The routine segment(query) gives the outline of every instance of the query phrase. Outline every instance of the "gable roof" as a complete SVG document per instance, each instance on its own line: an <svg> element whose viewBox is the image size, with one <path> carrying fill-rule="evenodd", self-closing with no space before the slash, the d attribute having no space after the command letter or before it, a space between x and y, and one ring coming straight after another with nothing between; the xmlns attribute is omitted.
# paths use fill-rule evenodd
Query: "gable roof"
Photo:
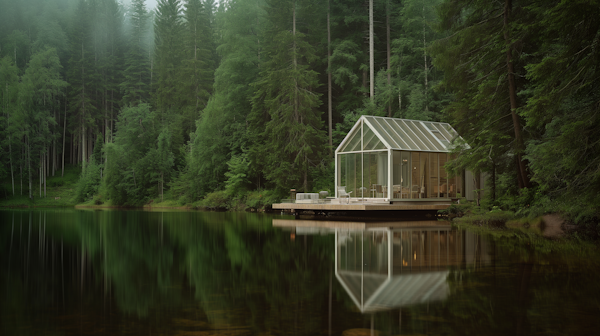
<svg viewBox="0 0 600 336"><path fill-rule="evenodd" d="M390 277L383 275L357 272L339 271L335 275L359 310L363 313L394 309L412 305L445 300L449 293L449 286L446 280L450 271L438 271L409 274L394 275Z"/></svg>
<svg viewBox="0 0 600 336"><path fill-rule="evenodd" d="M382 150L389 149L411 151L446 152L450 152L456 147L452 143L455 139L460 137L456 131L447 123L372 116L361 116L357 122L336 150L336 153L365 151L370 150Z"/></svg>

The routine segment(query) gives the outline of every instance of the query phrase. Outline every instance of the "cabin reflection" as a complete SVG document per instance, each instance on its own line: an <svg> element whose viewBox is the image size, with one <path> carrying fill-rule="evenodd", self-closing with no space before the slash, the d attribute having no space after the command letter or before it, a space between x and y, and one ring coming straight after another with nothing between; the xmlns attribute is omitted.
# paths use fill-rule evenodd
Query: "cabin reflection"
<svg viewBox="0 0 600 336"><path fill-rule="evenodd" d="M435 227L389 228L375 228L360 230L336 229L335 236L336 245L335 268L336 277L348 293L362 313L399 308L405 306L443 300L447 297L449 290L447 279L451 267L461 268L466 266L481 267L491 263L490 249L486 241L471 233L452 230L449 225L439 225Z"/></svg>
<svg viewBox="0 0 600 336"><path fill-rule="evenodd" d="M407 306L445 300L449 293L448 277L451 269L478 268L492 264L493 250L486 239L469 232L453 230L448 222L434 221L404 222L338 222L286 220L274 220L274 226L287 227L295 231L295 235L335 233L335 276L362 313L368 313L399 308Z"/></svg>

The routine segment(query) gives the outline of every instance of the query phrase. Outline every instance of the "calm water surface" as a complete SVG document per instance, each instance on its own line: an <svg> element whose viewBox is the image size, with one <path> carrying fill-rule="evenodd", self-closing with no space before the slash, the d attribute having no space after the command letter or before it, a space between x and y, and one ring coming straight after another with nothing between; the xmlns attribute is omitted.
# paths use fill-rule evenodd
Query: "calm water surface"
<svg viewBox="0 0 600 336"><path fill-rule="evenodd" d="M552 246L521 239L495 238L452 229L445 222L421 221L380 224L366 228L364 223L316 222L295 220L291 217L239 213L113 211L66 210L0 210L0 334L5 335L317 335L593 335L600 329L600 258L596 252L576 248L553 251Z"/></svg>

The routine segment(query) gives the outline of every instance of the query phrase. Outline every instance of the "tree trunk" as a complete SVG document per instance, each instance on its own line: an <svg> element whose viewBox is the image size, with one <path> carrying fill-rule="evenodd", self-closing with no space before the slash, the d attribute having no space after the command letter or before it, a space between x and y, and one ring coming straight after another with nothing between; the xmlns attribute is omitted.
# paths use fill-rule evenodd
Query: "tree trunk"
<svg viewBox="0 0 600 336"><path fill-rule="evenodd" d="M46 189L47 183L47 179L49 168L49 153L45 153L47 154L44 156L45 163L44 168L43 180L44 190L44 196L45 198L47 194L46 193L47 187Z"/></svg>
<svg viewBox="0 0 600 336"><path fill-rule="evenodd" d="M52 166L51 173L52 171L52 176L55 176L56 166L56 140L54 136L52 139ZM57 117L56 111L54 111L54 117L58 122L59 123L60 121ZM54 131L56 131L56 130L53 126Z"/></svg>
<svg viewBox="0 0 600 336"><path fill-rule="evenodd" d="M31 200L33 196L32 189L32 181L31 162L31 158L29 138L27 137L26 136L27 146L27 165L28 169L29 189L29 197Z"/></svg>
<svg viewBox="0 0 600 336"><path fill-rule="evenodd" d="M82 81L82 98L81 96L82 102L82 145L82 175L85 171L86 155L86 141L85 118L85 92L84 69L84 46L82 42L82 67L81 71Z"/></svg>
<svg viewBox="0 0 600 336"><path fill-rule="evenodd" d="M105 117L104 115L105 120L104 125L104 143L108 143L108 122L109 124L108 115L108 106L107 97L108 95L106 89L104 92L104 105Z"/></svg>
<svg viewBox="0 0 600 336"><path fill-rule="evenodd" d="M111 90L111 114L110 133L110 142L112 142L112 138L114 127L114 90Z"/></svg>
<svg viewBox="0 0 600 336"><path fill-rule="evenodd" d="M305 163L306 167L304 170L303 182L304 192L308 192L308 159L306 153L305 156Z"/></svg>
<svg viewBox="0 0 600 336"><path fill-rule="evenodd" d="M65 149L66 129L66 121L67 117L66 113L67 109L66 96L65 94L65 114L63 122L63 139L62 162L62 172L61 177L64 177L65 155Z"/></svg>
<svg viewBox="0 0 600 336"><path fill-rule="evenodd" d="M23 193L23 172L23 163L25 160L24 149L22 149L21 154L21 159L19 164L20 172L20 194L22 197Z"/></svg>
<svg viewBox="0 0 600 336"><path fill-rule="evenodd" d="M81 159L82 165L82 174L84 174L85 173L87 152L87 137L85 125L84 125L82 121L82 132L81 143L82 151L81 156L82 154L82 161Z"/></svg>
<svg viewBox="0 0 600 336"><path fill-rule="evenodd" d="M520 119L516 111L518 107L517 98L514 66L512 53L514 48L509 32L509 22L512 5L512 0L505 0L504 17L504 32L505 42L508 46L506 55L507 59L508 82L509 88L510 108L515 136L516 152L518 160L518 168L523 183L523 187L530 187L530 181L527 172L527 166L525 161L523 160L522 155L524 152L524 143L521 132Z"/></svg>
<svg viewBox="0 0 600 336"><path fill-rule="evenodd" d="M297 69L297 60L296 39L296 1L293 2L293 27L292 31L293 35L293 66L295 72ZM294 79L295 86L294 91L294 114L296 122L302 123L301 118L299 114L299 104L298 91L298 87L297 76Z"/></svg>
<svg viewBox="0 0 600 336"><path fill-rule="evenodd" d="M39 161L40 162L39 169L39 193L40 199L42 196L42 187L43 171L42 173L43 167L44 162L43 164L42 154L40 152L40 156Z"/></svg>
<svg viewBox="0 0 600 336"><path fill-rule="evenodd" d="M491 193L492 201L495 201L496 199L496 166L495 162L492 162L492 174L491 178L492 182L491 187Z"/></svg>
<svg viewBox="0 0 600 336"><path fill-rule="evenodd" d="M391 36L390 19L390 15L389 0L388 0L386 6L386 20L387 42L387 78L388 90L390 90L388 105L388 117L392 118L391 100L392 102L391 85Z"/></svg>
<svg viewBox="0 0 600 336"><path fill-rule="evenodd" d="M45 159L45 164L46 162L45 168L45 172L44 170L45 175L44 175L45 177L49 176L50 168L51 170L50 161L50 151L51 149L49 145L46 150Z"/></svg>
<svg viewBox="0 0 600 336"><path fill-rule="evenodd" d="M196 108L195 112L197 113L198 112L199 100L199 81L197 77L197 25L197 20L194 24L194 78L195 86L196 104Z"/></svg>
<svg viewBox="0 0 600 336"><path fill-rule="evenodd" d="M331 40L330 17L330 0L328 0L327 17L327 23L328 55L328 123L329 137L330 155L333 155L332 130L332 86L331 63Z"/></svg>
<svg viewBox="0 0 600 336"><path fill-rule="evenodd" d="M428 109L428 74L427 53L426 35L425 14L425 6L423 3L423 10L422 8L423 16L423 39L424 61L424 71L425 101L425 110L427 113Z"/></svg>
<svg viewBox="0 0 600 336"><path fill-rule="evenodd" d="M91 159L91 156L93 152L93 147L95 143L93 133L89 132L88 135L88 145L87 156L86 160L88 163Z"/></svg>
<svg viewBox="0 0 600 336"><path fill-rule="evenodd" d="M6 104L5 102L5 106L7 125L8 140L9 148L9 159L11 174L11 180L12 186L13 196L15 195L14 176L13 162L12 157L12 147L11 143L12 141L10 133L10 116L8 110L8 98ZM8 82L6 85L7 95L8 97ZM16 63L16 58L15 61Z"/></svg>
<svg viewBox="0 0 600 336"><path fill-rule="evenodd" d="M374 99L374 42L373 11L373 0L369 0L369 59L369 68L370 74L369 72L370 82L370 99L372 103Z"/></svg>
<svg viewBox="0 0 600 336"><path fill-rule="evenodd" d="M11 173L11 179L13 196L15 196L15 191L14 176L14 172L12 158L12 150L11 141L11 137L10 134L8 138L9 140L9 158Z"/></svg>

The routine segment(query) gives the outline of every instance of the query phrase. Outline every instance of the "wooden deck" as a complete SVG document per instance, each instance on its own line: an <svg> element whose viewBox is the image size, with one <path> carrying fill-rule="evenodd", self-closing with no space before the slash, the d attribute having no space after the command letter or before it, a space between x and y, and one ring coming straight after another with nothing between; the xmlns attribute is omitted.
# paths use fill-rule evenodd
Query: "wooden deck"
<svg viewBox="0 0 600 336"><path fill-rule="evenodd" d="M277 210L306 211L306 210L313 211L401 211L405 210L409 211L416 210L440 210L447 209L451 204L451 200L433 200L431 201L410 201L386 203L350 202L350 204L342 203L343 204L335 203L316 204L306 203L285 203L273 204L272 208Z"/></svg>

